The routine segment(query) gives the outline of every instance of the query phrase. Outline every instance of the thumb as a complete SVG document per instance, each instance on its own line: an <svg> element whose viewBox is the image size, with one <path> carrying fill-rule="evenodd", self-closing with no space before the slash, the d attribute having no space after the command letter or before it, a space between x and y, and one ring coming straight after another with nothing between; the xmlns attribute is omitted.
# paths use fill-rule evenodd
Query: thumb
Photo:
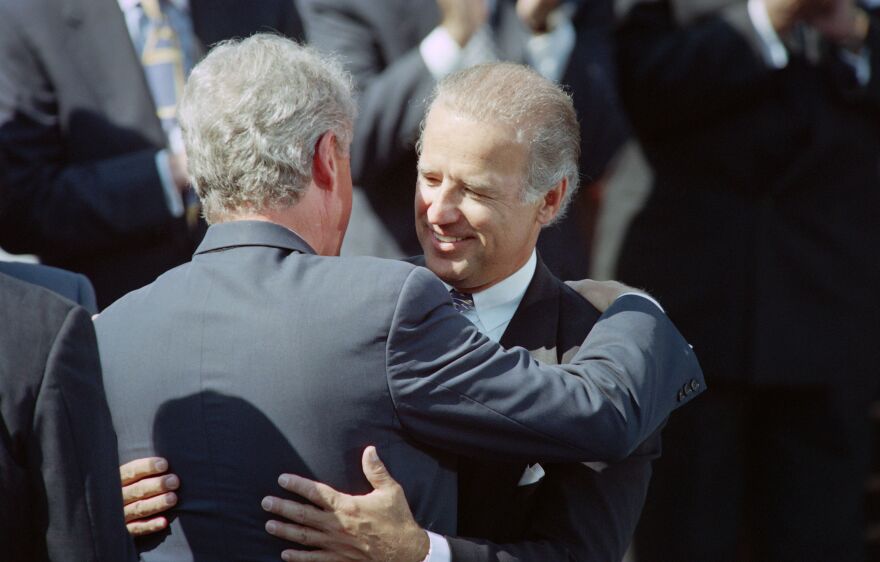
<svg viewBox="0 0 880 562"><path fill-rule="evenodd" d="M387 488L391 486L397 485L396 481L393 479L380 459L374 446L368 446L364 451L362 458L362 466L364 474L374 489Z"/></svg>

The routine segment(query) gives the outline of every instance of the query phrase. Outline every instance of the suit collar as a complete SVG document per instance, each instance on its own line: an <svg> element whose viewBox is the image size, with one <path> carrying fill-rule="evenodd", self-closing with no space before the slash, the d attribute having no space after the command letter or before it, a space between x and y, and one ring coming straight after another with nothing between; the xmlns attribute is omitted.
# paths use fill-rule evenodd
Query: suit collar
<svg viewBox="0 0 880 562"><path fill-rule="evenodd" d="M203 240L197 249L195 255L224 250L237 247L261 246L278 248L295 252L310 254L317 254L307 242L294 232L280 225L264 221L239 220L213 225L208 229Z"/></svg>
<svg viewBox="0 0 880 562"><path fill-rule="evenodd" d="M506 348L520 346L529 350L533 357L545 363L558 364L556 347L559 311L559 285L539 256L535 273L516 311L502 337L499 343Z"/></svg>

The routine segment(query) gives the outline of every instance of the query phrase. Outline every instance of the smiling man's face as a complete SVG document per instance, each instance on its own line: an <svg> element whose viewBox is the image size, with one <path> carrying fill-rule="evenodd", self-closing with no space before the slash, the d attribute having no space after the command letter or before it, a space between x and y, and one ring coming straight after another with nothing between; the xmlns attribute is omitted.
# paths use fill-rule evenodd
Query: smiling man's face
<svg viewBox="0 0 880 562"><path fill-rule="evenodd" d="M552 193L549 207L546 197L532 203L524 202L521 195L527 170L528 148L526 143L518 142L512 129L496 123L479 121L436 103L427 118L422 138L422 151L419 159L415 206L417 234L425 256L427 267L442 279L462 291L477 292L500 282L525 264L533 250L542 226L555 215L558 205L554 206Z"/></svg>

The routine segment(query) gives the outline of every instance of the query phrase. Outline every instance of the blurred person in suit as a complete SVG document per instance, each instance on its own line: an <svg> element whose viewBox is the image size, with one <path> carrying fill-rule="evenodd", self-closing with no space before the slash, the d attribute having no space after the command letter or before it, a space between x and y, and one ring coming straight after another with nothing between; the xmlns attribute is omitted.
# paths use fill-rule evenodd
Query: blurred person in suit
<svg viewBox="0 0 880 562"><path fill-rule="evenodd" d="M173 110L187 72L212 44L227 38L272 30L300 39L304 32L293 0L268 0L256 3L245 0L0 0L0 148L7 166L8 203L0 219L0 246L11 252L36 254L42 262L85 274L96 288L99 307L104 307L123 294L151 282L158 274L189 259L204 230L198 223L198 209L187 182L186 161Z"/></svg>
<svg viewBox="0 0 880 562"><path fill-rule="evenodd" d="M618 56L622 98L654 174L653 192L628 231L617 272L621 279L656 293L699 353L713 392L671 421L664 431L664 456L658 461L636 542L639 561L664 560L861 560L864 556L864 489L870 448L868 406L877 389L880 348L871 342L880 335L880 267L870 250L880 245L880 29L876 8L849 0L805 1L772 0L722 1L665 0L633 3L619 30Z"/></svg>
<svg viewBox="0 0 880 562"><path fill-rule="evenodd" d="M119 482L116 439L103 389L97 345L91 320L84 309L45 289L0 273L0 312L3 328L0 333L0 428L4 439L0 440L0 538L3 560L14 562L85 560L111 562L136 560L135 550L124 525L122 504L118 490Z"/></svg>
<svg viewBox="0 0 880 562"><path fill-rule="evenodd" d="M550 0L380 0L367 3L356 0L305 0L302 4L310 42L322 50L339 54L354 77L359 96L359 111L351 157L356 201L368 204L354 208L350 235L343 247L343 253L405 257L419 252L410 202L417 160L415 145L427 98L439 78L477 63L501 60L529 64L549 79L560 83L572 92L585 147L578 164L586 187L574 200L567 216L543 232L537 246L551 271L565 280L587 277L593 218L601 179L612 158L629 133L616 96L609 34L613 17L610 1L573 2Z"/></svg>
<svg viewBox="0 0 880 562"><path fill-rule="evenodd" d="M561 367L540 365L521 350L505 352L455 312L446 289L429 271L406 263L368 258L336 259L345 229L352 201L348 154L354 110L346 74L314 52L277 37L259 36L218 47L194 70L183 96L181 119L193 180L211 226L193 261L161 276L156 282L117 301L96 320L109 402L118 433L122 462L158 453L170 460L183 483L167 530L138 544L146 560L186 557L275 559L284 544L260 530L265 517L257 502L274 489L277 476L284 469L322 480L348 493L364 493L370 486L355 464L367 444L374 443L410 500L413 513L398 530L414 538L400 543L400 556L425 556L431 541L419 525L447 534L454 532L456 516L454 453L516 460L621 460L654 432L672 410L693 398L680 396L682 386L703 382L691 351L656 304L614 286L598 284L603 314L590 332L590 340ZM551 207L540 212L549 217L561 201L550 195Z"/></svg>
<svg viewBox="0 0 880 562"><path fill-rule="evenodd" d="M0 273L16 278L23 281L44 287L85 308L91 314L98 313L94 289L88 279L83 275L52 267L36 264L4 261L0 260Z"/></svg>

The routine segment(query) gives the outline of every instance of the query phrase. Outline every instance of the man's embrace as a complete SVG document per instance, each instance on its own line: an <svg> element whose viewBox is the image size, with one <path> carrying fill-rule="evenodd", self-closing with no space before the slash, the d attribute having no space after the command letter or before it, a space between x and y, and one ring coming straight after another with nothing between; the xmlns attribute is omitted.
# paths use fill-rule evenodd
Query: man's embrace
<svg viewBox="0 0 880 562"><path fill-rule="evenodd" d="M430 268L451 290L456 308L488 337L505 347L524 346L534 358L549 364L560 364L575 353L601 313L549 272L534 251L539 232L559 219L578 187L579 130L569 96L557 86L521 65L493 64L468 69L439 82L421 133L415 208L417 233L425 255L413 260ZM431 560L450 559L441 553L449 551L453 560L621 560L634 532L650 479L650 461L659 454L659 435L626 460L609 465L556 464L545 465L459 458L459 535L476 539L432 536ZM273 525L273 533L341 554L360 544L365 556L381 558L394 549L404 531L395 527L392 515L406 505L377 510L381 503L370 497L345 497L293 476L286 489L317 501L328 513L271 497L268 510L295 520L299 525ZM359 506L352 517L350 506ZM290 560L302 559L291 553Z"/></svg>
<svg viewBox="0 0 880 562"><path fill-rule="evenodd" d="M703 382L693 353L659 308L649 300L604 287L613 302L591 330L572 337L576 349L556 366L537 363L522 349L505 351L455 311L447 289L426 269L388 260L336 258L352 204L347 152L353 115L348 79L335 64L278 37L259 36L218 47L193 72L180 111L193 177L211 227L194 260L112 305L97 321L108 394L123 461L157 454L167 458L182 482L168 530L138 544L146 560L194 558L275 560L286 544L266 534L259 499L277 490L277 475L288 471L325 483L347 494L364 494L372 488L358 465L363 450L372 443L407 497L415 523L451 536L457 528L456 459L465 456L522 463L571 461L618 461L630 455L684 401L682 389ZM508 237L471 217L473 229L433 227L440 251L502 243ZM457 192L504 215L522 202L515 192L493 191L494 175ZM534 199L533 219L548 223L559 209L567 184ZM400 559L422 559L429 550L428 535L417 529L418 539L401 545ZM494 149L501 175L526 163ZM525 220L530 213L513 213L508 220Z"/></svg>

